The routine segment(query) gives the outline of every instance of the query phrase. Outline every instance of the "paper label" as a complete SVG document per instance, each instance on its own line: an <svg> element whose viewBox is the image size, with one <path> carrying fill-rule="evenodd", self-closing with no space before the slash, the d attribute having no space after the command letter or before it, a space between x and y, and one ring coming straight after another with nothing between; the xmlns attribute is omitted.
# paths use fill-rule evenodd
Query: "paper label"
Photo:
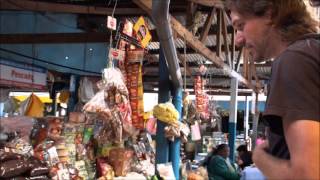
<svg viewBox="0 0 320 180"><path fill-rule="evenodd" d="M116 18L114 18L110 16L108 16L107 19L107 27L112 30L116 30L116 26L117 22Z"/></svg>

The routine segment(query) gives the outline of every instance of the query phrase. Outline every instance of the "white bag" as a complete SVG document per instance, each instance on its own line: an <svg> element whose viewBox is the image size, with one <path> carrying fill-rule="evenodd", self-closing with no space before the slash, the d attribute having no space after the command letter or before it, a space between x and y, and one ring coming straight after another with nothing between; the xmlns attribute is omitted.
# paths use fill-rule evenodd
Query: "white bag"
<svg viewBox="0 0 320 180"><path fill-rule="evenodd" d="M196 141L201 139L201 136L200 129L199 125L197 121L196 120L194 125L191 125L191 135L192 141Z"/></svg>
<svg viewBox="0 0 320 180"><path fill-rule="evenodd" d="M19 106L17 100L16 101L13 97L9 97L4 103L4 107L3 112L10 114L8 115L13 115L17 110Z"/></svg>
<svg viewBox="0 0 320 180"><path fill-rule="evenodd" d="M86 77L84 77L80 82L80 86L78 91L78 95L81 102L85 103L89 101L95 94L93 89L93 85L91 81Z"/></svg>

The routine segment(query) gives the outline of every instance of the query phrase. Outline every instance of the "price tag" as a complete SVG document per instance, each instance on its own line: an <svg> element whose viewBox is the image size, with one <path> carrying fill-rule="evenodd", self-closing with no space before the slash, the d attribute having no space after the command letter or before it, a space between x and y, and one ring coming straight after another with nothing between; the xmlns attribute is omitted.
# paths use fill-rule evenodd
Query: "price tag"
<svg viewBox="0 0 320 180"><path fill-rule="evenodd" d="M114 18L110 16L108 16L107 19L107 27L112 30L116 30L116 26L117 22L116 18Z"/></svg>
<svg viewBox="0 0 320 180"><path fill-rule="evenodd" d="M115 59L120 60L118 61L123 61L125 57L125 52L121 50L112 48L110 48L109 53L109 58L114 60Z"/></svg>

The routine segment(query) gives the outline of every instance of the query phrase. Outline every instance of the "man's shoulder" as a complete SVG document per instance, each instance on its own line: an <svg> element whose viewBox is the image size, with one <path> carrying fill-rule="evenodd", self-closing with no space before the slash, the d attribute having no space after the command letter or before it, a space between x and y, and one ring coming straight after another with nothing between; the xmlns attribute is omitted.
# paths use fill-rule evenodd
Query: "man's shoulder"
<svg viewBox="0 0 320 180"><path fill-rule="evenodd" d="M319 53L320 49L320 34L312 34L300 39L289 45L285 51L275 60L273 64L278 67L280 64L285 65L284 68L289 64L291 65L289 66L301 66L301 63L306 64L313 66L317 64L320 64L320 57Z"/></svg>
<svg viewBox="0 0 320 180"><path fill-rule="evenodd" d="M288 46L288 47L284 54L289 53L297 53L306 55L310 57L310 58L317 59L319 62L320 56L319 57L320 41L320 34L309 34L300 38Z"/></svg>

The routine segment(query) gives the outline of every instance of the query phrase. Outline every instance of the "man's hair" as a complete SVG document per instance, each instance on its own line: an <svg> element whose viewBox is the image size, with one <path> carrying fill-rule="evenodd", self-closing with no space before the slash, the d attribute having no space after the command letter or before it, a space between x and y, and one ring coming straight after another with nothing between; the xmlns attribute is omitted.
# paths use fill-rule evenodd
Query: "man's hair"
<svg viewBox="0 0 320 180"><path fill-rule="evenodd" d="M213 155L216 155L224 150L224 149L229 147L228 144L221 144L217 146L213 153Z"/></svg>
<svg viewBox="0 0 320 180"><path fill-rule="evenodd" d="M320 0L309 0L310 4L310 5L315 7L320 6Z"/></svg>
<svg viewBox="0 0 320 180"><path fill-rule="evenodd" d="M247 16L255 16L260 17L266 15L267 12L271 12L272 25L279 30L280 34L284 41L290 42L294 41L303 35L311 33L317 33L319 26L318 22L312 18L310 14L307 10L306 6L303 0L227 0L226 4L228 9L235 11L242 15Z"/></svg>
<svg viewBox="0 0 320 180"><path fill-rule="evenodd" d="M248 151L247 146L248 145L242 144L244 145L239 145L237 149L235 149L239 152L247 152Z"/></svg>

